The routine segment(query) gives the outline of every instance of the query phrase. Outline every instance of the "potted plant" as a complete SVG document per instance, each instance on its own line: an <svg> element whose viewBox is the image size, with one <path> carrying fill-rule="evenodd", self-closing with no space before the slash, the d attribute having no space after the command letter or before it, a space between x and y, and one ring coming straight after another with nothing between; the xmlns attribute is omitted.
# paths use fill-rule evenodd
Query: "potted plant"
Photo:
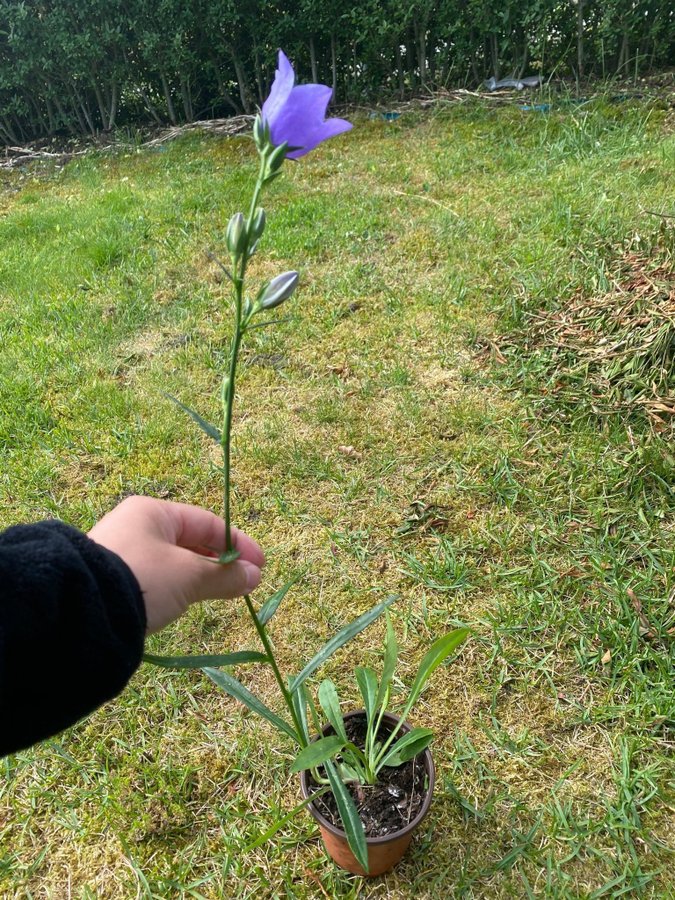
<svg viewBox="0 0 675 900"><path fill-rule="evenodd" d="M260 285L252 295L247 290L247 268L264 235L267 219L264 209L259 205L262 192L279 174L285 158L299 158L323 141L352 127L344 119L323 119L332 90L322 85L295 86L294 69L280 50L277 73L268 98L254 121L253 134L260 164L248 215L237 213L229 220L225 236L230 265L216 259L231 285L233 325L227 369L221 384L222 425L215 426L177 398L169 397L221 448L226 541L224 550L212 563L226 566L237 558L230 529L231 435L238 361L242 344L250 330L274 324L268 314L290 298L298 284L298 272L287 271ZM312 743L308 711L316 728L321 728L306 687L307 681L330 656L382 615L397 597L389 596L338 631L295 676L283 677L267 628L296 578L292 578L261 605L245 595L245 606L261 645L261 650L242 650L216 655L165 657L146 654L145 661L169 668L200 668L222 690L264 718L295 743L303 766L308 754L326 749L325 738ZM306 796L298 808L317 803L320 795L334 792L349 845L364 871L369 868L364 827L359 825L357 808L342 779L350 776L349 760L359 753L346 743L334 753L335 760L325 758L313 765L317 779L326 781ZM418 728L409 731L407 725L395 723L387 736L386 729L391 720L383 710L390 693L389 661L377 688L379 724L370 736L365 779L376 777L397 758L394 751L407 755L414 746L422 750L423 736ZM231 666L257 663L271 666L286 714L275 712L226 670ZM410 695L415 700L432 670L446 657L436 652L432 660L421 668ZM357 676L370 689L374 677L369 669L357 669ZM389 623L386 656L396 655L396 643ZM325 681L318 691L322 709L326 709L328 688ZM260 838L258 844L281 827L287 816ZM429 769L429 779L433 782L433 769Z"/></svg>
<svg viewBox="0 0 675 900"><path fill-rule="evenodd" d="M389 711L392 683L398 656L398 645L388 613L381 678L369 667L356 667L354 673L364 708L342 715L336 685L329 679L322 680L317 693L319 705L327 721L318 736L296 756L291 770L301 773L301 787L304 798L312 800L308 808L318 822L327 851L340 866L356 874L375 876L390 870L405 853L414 832L428 812L435 782L435 767L428 747L433 737L432 729L409 726L407 717L434 670L452 654L468 636L468 628L455 629L434 642L422 660L399 717ZM313 721L318 720L316 707L306 695ZM320 789L327 784L331 790L326 794Z"/></svg>

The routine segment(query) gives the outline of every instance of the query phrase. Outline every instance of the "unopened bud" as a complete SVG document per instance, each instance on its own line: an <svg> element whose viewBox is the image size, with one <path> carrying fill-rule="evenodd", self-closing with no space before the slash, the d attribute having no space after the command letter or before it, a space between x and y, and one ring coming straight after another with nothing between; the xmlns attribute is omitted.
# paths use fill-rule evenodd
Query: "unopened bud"
<svg viewBox="0 0 675 900"><path fill-rule="evenodd" d="M233 215L228 224L226 232L226 245L232 257L237 259L241 254L246 246L247 238L247 233L245 220L242 213L237 213Z"/></svg>
<svg viewBox="0 0 675 900"><path fill-rule="evenodd" d="M267 171L268 175L272 175L278 172L282 165L289 147L286 141L284 143L274 148L268 159L267 166Z"/></svg>
<svg viewBox="0 0 675 900"><path fill-rule="evenodd" d="M262 291L258 301L260 309L271 309L279 305L290 297L297 286L299 279L299 274L295 271L289 271L272 279L266 287Z"/></svg>
<svg viewBox="0 0 675 900"><path fill-rule="evenodd" d="M270 132L268 123L263 118L261 114L257 114L255 118L253 126L253 133L254 141L258 150L263 150L270 142Z"/></svg>
<svg viewBox="0 0 675 900"><path fill-rule="evenodd" d="M256 208L255 212L253 216L249 231L250 237L253 242L257 242L264 232L266 221L266 216L265 211L261 208Z"/></svg>

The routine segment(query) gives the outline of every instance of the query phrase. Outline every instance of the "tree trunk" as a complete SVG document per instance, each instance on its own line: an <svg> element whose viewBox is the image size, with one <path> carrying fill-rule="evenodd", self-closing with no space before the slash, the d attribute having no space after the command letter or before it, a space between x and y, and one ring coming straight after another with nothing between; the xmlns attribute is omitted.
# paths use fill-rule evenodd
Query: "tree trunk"
<svg viewBox="0 0 675 900"><path fill-rule="evenodd" d="M16 144L20 143L13 128L9 120L6 115L2 115L1 119L0 119L2 131L4 132L9 139L9 143Z"/></svg>
<svg viewBox="0 0 675 900"><path fill-rule="evenodd" d="M186 121L190 122L193 121L193 108L189 80L185 78L181 78L180 83L181 97Z"/></svg>
<svg viewBox="0 0 675 900"><path fill-rule="evenodd" d="M430 45L427 41L428 65L428 69L430 84L435 85L436 83L436 74L437 70L436 57L436 49L433 37Z"/></svg>
<svg viewBox="0 0 675 900"><path fill-rule="evenodd" d="M136 86L147 110L155 121L158 126L164 124L155 107L144 88L140 84Z"/></svg>
<svg viewBox="0 0 675 900"><path fill-rule="evenodd" d="M529 45L526 38L524 44L524 45L520 62L515 77L519 79L523 77L525 73L529 60Z"/></svg>
<svg viewBox="0 0 675 900"><path fill-rule="evenodd" d="M118 110L120 94L119 85L117 81L113 81L111 92L111 94L108 121L110 130L114 129L116 124L116 118Z"/></svg>
<svg viewBox="0 0 675 900"><path fill-rule="evenodd" d="M258 100L261 106L263 103L267 94L266 85L260 58L260 53L258 44L254 42L254 62L256 81L258 92Z"/></svg>
<svg viewBox="0 0 675 900"><path fill-rule="evenodd" d="M167 105L167 109L170 121L172 125L177 125L177 119L167 80L164 73L160 73L160 77L164 96Z"/></svg>
<svg viewBox="0 0 675 900"><path fill-rule="evenodd" d="M629 59L629 41L628 30L626 29L623 34L622 44L621 46L617 68L617 74L625 67L627 67Z"/></svg>
<svg viewBox="0 0 675 900"><path fill-rule="evenodd" d="M101 90L95 79L93 72L92 75L92 81L95 94L99 109L99 113L101 118L102 129L105 131L109 130L106 106Z"/></svg>
<svg viewBox="0 0 675 900"><path fill-rule="evenodd" d="M425 88L427 79L426 39L426 20L422 22L415 21L414 25L415 37L415 41L420 81L421 87Z"/></svg>
<svg viewBox="0 0 675 900"><path fill-rule="evenodd" d="M76 86L74 86L74 94L87 126L84 130L88 129L92 136L96 136L97 133L91 112L86 101L86 97L82 96Z"/></svg>
<svg viewBox="0 0 675 900"><path fill-rule="evenodd" d="M246 77L244 69L240 59L234 48L229 48L232 59L234 64L235 72L238 84L241 103L243 109L246 114L250 114L250 104L248 99L248 95Z"/></svg>
<svg viewBox="0 0 675 900"><path fill-rule="evenodd" d="M335 104L337 100L337 45L335 35L332 31L331 36L331 58L332 80L332 104Z"/></svg>
<svg viewBox="0 0 675 900"><path fill-rule="evenodd" d="M490 54L492 68L495 79L499 81L500 75L500 70L499 49L497 37L496 33L492 33L489 38Z"/></svg>
<svg viewBox="0 0 675 900"><path fill-rule="evenodd" d="M56 118L54 114L54 109L51 101L49 97L45 97L45 102L49 124L49 134L52 135L56 130Z"/></svg>
<svg viewBox="0 0 675 900"><path fill-rule="evenodd" d="M50 130L41 108L34 96L31 93L27 98L34 111L35 118L40 123L40 135L51 134Z"/></svg>
<svg viewBox="0 0 675 900"><path fill-rule="evenodd" d="M584 5L584 0L577 0L577 67L579 80L583 79L585 72L584 47L584 21L583 17Z"/></svg>
<svg viewBox="0 0 675 900"><path fill-rule="evenodd" d="M67 128L69 132L73 135L77 132L73 126L72 119L66 112L57 93L54 93L54 101L61 118L62 125Z"/></svg>
<svg viewBox="0 0 675 900"><path fill-rule="evenodd" d="M71 88L70 92L70 106L78 123L80 134L86 134L88 129L86 121L83 116L82 113L75 90Z"/></svg>
<svg viewBox="0 0 675 900"><path fill-rule="evenodd" d="M410 88L413 92L417 86L417 80L415 68L415 43L413 38L408 33L406 43L406 61Z"/></svg>
<svg viewBox="0 0 675 900"><path fill-rule="evenodd" d="M217 61L212 58L211 62L218 86L219 92L227 104L229 104L238 116L242 111L240 107L236 102L225 86Z"/></svg>
<svg viewBox="0 0 675 900"><path fill-rule="evenodd" d="M400 99L403 100L405 93L405 80L403 68L400 39L397 37L394 48L395 54L395 62L397 71L399 92Z"/></svg>
<svg viewBox="0 0 675 900"><path fill-rule="evenodd" d="M315 42L312 34L309 39L310 62L311 66L312 80L313 83L318 83L318 73Z"/></svg>
<svg viewBox="0 0 675 900"><path fill-rule="evenodd" d="M27 139L27 134L23 127L22 123L16 114L13 115L14 125L14 129L18 134L21 142L25 143Z"/></svg>

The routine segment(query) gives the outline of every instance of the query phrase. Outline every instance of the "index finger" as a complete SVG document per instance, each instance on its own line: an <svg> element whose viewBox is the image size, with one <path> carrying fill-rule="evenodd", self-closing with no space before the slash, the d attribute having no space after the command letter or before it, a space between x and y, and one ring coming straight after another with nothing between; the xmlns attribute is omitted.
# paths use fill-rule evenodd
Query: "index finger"
<svg viewBox="0 0 675 900"><path fill-rule="evenodd" d="M195 506L176 503L169 503L176 528L176 544L181 547L198 551L203 548L219 553L225 549L225 523L220 517L211 512ZM240 558L250 562L260 568L265 565L265 556L258 543L242 531L233 527L231 531L233 546L240 554Z"/></svg>

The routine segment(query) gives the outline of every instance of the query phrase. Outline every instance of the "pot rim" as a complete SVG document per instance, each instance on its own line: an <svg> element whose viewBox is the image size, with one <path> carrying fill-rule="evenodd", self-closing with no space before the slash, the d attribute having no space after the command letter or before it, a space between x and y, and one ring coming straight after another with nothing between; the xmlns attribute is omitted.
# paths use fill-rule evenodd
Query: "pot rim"
<svg viewBox="0 0 675 900"><path fill-rule="evenodd" d="M386 835L375 837L366 837L367 846L375 846L388 843L399 839L416 829L427 814L431 804L435 781L435 767L431 751L427 748L421 753L428 780L428 785L425 797L419 812L408 824L397 830ZM346 832L331 822L320 812L312 801L307 807L320 826L336 836L346 840ZM303 798L307 799L310 795L309 786L309 771L304 769L301 773L301 789ZM399 722L401 718L392 713L385 712L382 720L394 725ZM367 714L364 708L346 713L343 720ZM404 734L413 728L406 720L401 727L401 733ZM328 724L323 728L323 734L332 727ZM313 740L319 739L317 735Z"/></svg>

